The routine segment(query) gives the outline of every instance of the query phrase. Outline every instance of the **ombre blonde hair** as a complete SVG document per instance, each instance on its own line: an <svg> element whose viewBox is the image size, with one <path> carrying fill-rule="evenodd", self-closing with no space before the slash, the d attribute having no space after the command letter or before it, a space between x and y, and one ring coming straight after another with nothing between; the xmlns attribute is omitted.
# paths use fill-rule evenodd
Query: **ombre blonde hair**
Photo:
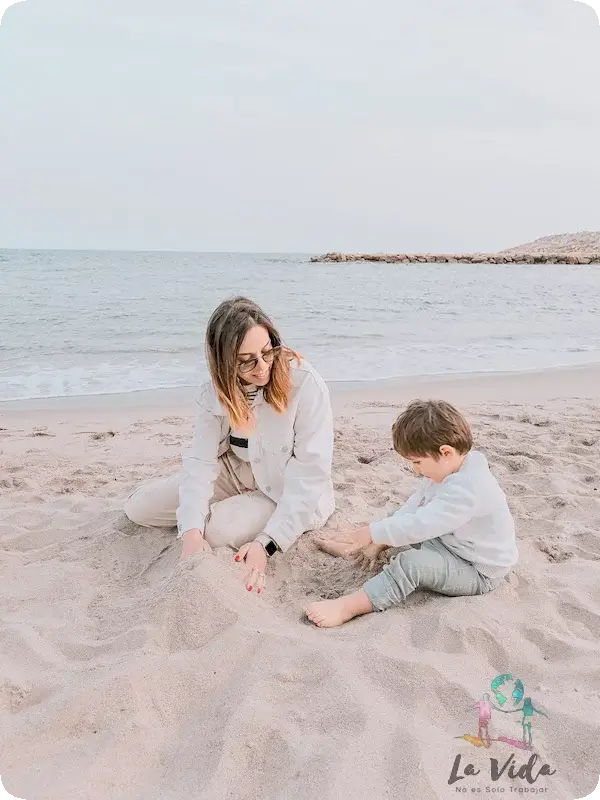
<svg viewBox="0 0 600 800"><path fill-rule="evenodd" d="M227 411L232 428L239 430L251 429L255 423L249 400L240 377L238 366L238 355L244 339L249 330L256 326L262 326L267 330L272 346L281 348L272 363L269 381L263 390L265 401L280 414L287 409L292 385L290 366L293 359L300 365L301 357L298 353L282 344L281 337L270 319L257 304L245 297L239 296L221 303L213 313L208 323L205 343L206 357L212 381L219 400Z"/></svg>

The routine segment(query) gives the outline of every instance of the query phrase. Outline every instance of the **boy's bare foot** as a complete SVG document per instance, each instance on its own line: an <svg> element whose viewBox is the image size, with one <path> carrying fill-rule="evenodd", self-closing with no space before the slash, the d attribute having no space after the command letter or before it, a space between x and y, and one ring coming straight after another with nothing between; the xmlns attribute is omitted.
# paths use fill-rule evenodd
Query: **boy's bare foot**
<svg viewBox="0 0 600 800"><path fill-rule="evenodd" d="M328 600L311 603L306 610L306 616L316 625L323 628L336 627L341 625L357 616L373 612L373 606L364 589L355 593L333 600Z"/></svg>

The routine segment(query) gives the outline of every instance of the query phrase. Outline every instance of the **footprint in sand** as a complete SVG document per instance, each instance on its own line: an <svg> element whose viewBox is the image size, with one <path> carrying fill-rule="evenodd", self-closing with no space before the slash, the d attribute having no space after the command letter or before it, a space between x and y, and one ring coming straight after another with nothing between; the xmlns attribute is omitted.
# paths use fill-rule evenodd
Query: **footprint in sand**
<svg viewBox="0 0 600 800"><path fill-rule="evenodd" d="M540 629L527 627L523 627L521 630L525 639L532 645L539 649L545 661L567 663L572 659L576 657L578 651L576 647L558 636Z"/></svg>
<svg viewBox="0 0 600 800"><path fill-rule="evenodd" d="M23 490L24 489L31 489L31 484L24 480L19 478L13 477L2 479L0 481L0 488Z"/></svg>
<svg viewBox="0 0 600 800"><path fill-rule="evenodd" d="M561 600L558 607L558 611L567 622L569 630L576 636L597 642L600 637L600 615L578 603L570 602L567 600ZM580 636L577 632L578 630L582 632L584 636Z"/></svg>
<svg viewBox="0 0 600 800"><path fill-rule="evenodd" d="M114 431L110 430L109 431L99 432L91 434L90 439L96 441L104 440L115 437L118 434Z"/></svg>
<svg viewBox="0 0 600 800"><path fill-rule="evenodd" d="M362 464L367 465L373 463L377 458L377 454L362 454L357 457L357 461Z"/></svg>
<svg viewBox="0 0 600 800"><path fill-rule="evenodd" d="M5 681L0 684L0 707L8 710L13 713L18 711L22 708L27 705L31 692L29 688L16 684L10 681Z"/></svg>
<svg viewBox="0 0 600 800"><path fill-rule="evenodd" d="M588 532L583 532L577 535L577 543L573 545L573 552L580 558L590 561L596 561L600 560L600 542L596 533L595 530Z"/></svg>

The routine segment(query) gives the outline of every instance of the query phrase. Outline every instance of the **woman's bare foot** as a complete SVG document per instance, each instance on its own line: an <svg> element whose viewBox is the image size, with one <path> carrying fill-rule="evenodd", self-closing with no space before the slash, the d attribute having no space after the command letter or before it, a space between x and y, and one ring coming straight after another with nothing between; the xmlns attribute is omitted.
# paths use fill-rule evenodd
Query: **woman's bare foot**
<svg viewBox="0 0 600 800"><path fill-rule="evenodd" d="M323 628L336 627L341 625L357 616L373 612L373 606L364 589L355 593L333 600L328 600L311 603L306 609L306 616L316 625Z"/></svg>
<svg viewBox="0 0 600 800"><path fill-rule="evenodd" d="M182 538L182 549L180 557L180 563L196 553L205 552L211 552L211 547L205 539L201 531L197 529L191 529L186 532Z"/></svg>

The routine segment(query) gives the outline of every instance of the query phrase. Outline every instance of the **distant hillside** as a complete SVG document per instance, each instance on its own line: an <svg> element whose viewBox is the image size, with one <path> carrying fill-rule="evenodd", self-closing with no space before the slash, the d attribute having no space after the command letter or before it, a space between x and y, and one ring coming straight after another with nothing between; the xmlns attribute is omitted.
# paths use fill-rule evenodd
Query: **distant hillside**
<svg viewBox="0 0 600 800"><path fill-rule="evenodd" d="M600 231L583 231L576 233L568 233L548 236L538 239L533 242L525 244L502 251L506 253L513 253L530 254L537 253L570 254L587 252L600 253Z"/></svg>
<svg viewBox="0 0 600 800"><path fill-rule="evenodd" d="M488 264L522 263L529 264L600 264L600 232L583 231L576 233L568 233L543 237L533 242L507 249L498 253L464 253L442 254L420 253L354 253L332 252L310 258L311 262L329 263L362 261L367 262L402 263L455 263Z"/></svg>

